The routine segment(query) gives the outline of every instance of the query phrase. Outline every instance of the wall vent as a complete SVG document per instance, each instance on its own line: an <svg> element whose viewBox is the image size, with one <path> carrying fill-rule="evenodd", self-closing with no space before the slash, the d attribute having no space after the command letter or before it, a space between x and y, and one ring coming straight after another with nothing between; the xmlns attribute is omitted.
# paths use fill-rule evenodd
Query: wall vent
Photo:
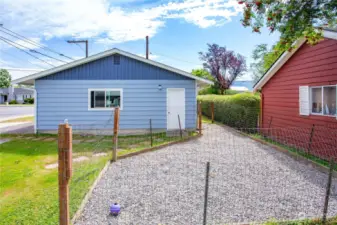
<svg viewBox="0 0 337 225"><path fill-rule="evenodd" d="M114 55L113 56L113 61L114 65L120 65L120 55L116 54Z"/></svg>

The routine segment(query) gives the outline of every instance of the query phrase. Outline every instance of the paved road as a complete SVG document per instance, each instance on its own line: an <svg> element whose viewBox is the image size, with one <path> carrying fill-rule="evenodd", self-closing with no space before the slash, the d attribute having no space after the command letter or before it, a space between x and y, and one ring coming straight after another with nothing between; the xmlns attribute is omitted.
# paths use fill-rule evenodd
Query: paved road
<svg viewBox="0 0 337 225"><path fill-rule="evenodd" d="M247 224L252 221L266 221L272 218L294 220L292 219L321 217L323 209L327 180L327 175L268 146L261 144L228 129L215 125L205 125L204 135L197 140L167 147L160 150L117 161L111 165L96 186L80 217L74 224L79 225L94 225L151 224L193 225L202 224L203 214L205 179L205 165L208 160L211 164L209 186L207 224L221 224L242 223ZM115 202L121 203L122 208L120 216L116 217L109 216L109 206ZM337 215L337 195L330 197L328 216ZM337 182L334 178L333 183Z"/></svg>
<svg viewBox="0 0 337 225"><path fill-rule="evenodd" d="M34 107L32 106L20 106L22 107L11 106L5 107L7 106L0 106L0 121L2 120L9 119L15 117L27 115L33 115L34 113Z"/></svg>
<svg viewBox="0 0 337 225"><path fill-rule="evenodd" d="M32 122L25 122L23 123L0 123L0 134L29 134L34 133L34 126Z"/></svg>

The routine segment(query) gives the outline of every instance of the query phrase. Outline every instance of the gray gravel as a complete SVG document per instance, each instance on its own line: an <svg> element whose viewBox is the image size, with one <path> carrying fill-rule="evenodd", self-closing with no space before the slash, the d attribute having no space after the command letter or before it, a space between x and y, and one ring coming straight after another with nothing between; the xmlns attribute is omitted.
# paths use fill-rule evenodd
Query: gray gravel
<svg viewBox="0 0 337 225"><path fill-rule="evenodd" d="M119 161L111 165L96 187L80 218L76 221L75 225L110 224L202 224L204 197L205 173L206 162L210 160L211 166L207 224L222 224L266 221L275 218L279 220L321 217L322 215L327 175L318 171L310 166L301 163L284 154L225 128L215 125L207 125L203 137L196 140ZM122 213L116 218L109 215L109 205L115 202L121 203ZM329 210L329 216L337 215L337 195L330 197ZM335 187L337 181L333 180Z"/></svg>

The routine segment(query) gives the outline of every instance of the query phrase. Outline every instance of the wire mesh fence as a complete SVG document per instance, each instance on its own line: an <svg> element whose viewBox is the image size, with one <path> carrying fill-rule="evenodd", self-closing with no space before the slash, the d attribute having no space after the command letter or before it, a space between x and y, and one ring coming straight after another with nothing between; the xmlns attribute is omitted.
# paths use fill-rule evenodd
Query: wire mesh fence
<svg viewBox="0 0 337 225"><path fill-rule="evenodd" d="M204 124L203 136L193 141L167 147L161 150L119 160L110 166L94 190L80 217L76 220L75 224L203 224L205 212L206 164L210 163L207 203L205 224L229 224L233 223L260 224L273 219L281 221L322 218L324 208L329 174L322 172L311 166L298 161L292 157L253 140L229 128L216 125ZM335 216L337 212L336 178L332 177L327 214L328 218ZM121 206L121 212L119 216L115 217L109 214L109 207L116 202ZM258 133L258 130L250 130L250 133Z"/></svg>
<svg viewBox="0 0 337 225"><path fill-rule="evenodd" d="M320 171L314 165L330 166L330 159L336 160L336 145L331 145L336 139L336 129L318 126L281 128L273 126L276 119L264 121L271 127L259 128L255 115L248 113L245 118L255 117L250 123L239 121L235 123L227 123L231 118L220 121L236 128L231 128L207 121L200 137L196 131L179 128L170 132L158 129L158 121L150 118L145 122L149 126L143 129L126 131L118 133L117 148L118 161L104 167L112 158L112 152L116 143L113 135L115 122L112 116L104 122L91 121L86 124L78 124L68 121L72 129L72 177L70 181L69 205L71 218L75 215L90 188L105 167L105 172L93 190L83 209L73 224L229 224L234 223L261 224L271 220L286 221L310 219L319 223L326 214L328 224L336 224L336 220L331 220L337 213L337 187L336 172ZM1 191L0 224L57 224L59 220L58 189L57 185L58 181L57 135L46 134L32 135L1 135L1 139L9 139L1 147ZM314 163L305 163L268 145L269 142L306 160L310 159ZM121 207L121 212L117 217L110 215L110 206L117 202ZM159 146L166 146L158 151L150 151ZM144 150L150 150L143 154L139 154ZM207 174L207 163L210 169ZM333 170L337 171L334 165Z"/></svg>

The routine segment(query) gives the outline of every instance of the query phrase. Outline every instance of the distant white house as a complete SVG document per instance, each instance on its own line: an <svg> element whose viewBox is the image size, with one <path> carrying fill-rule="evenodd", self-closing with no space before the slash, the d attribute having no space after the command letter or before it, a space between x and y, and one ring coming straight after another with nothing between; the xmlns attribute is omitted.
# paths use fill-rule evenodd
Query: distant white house
<svg viewBox="0 0 337 225"><path fill-rule="evenodd" d="M23 103L25 98L33 98L34 96L34 91L33 89L25 88L15 88L11 86L12 87L4 88L0 88L0 104L3 104L10 101L15 100L19 103Z"/></svg>

